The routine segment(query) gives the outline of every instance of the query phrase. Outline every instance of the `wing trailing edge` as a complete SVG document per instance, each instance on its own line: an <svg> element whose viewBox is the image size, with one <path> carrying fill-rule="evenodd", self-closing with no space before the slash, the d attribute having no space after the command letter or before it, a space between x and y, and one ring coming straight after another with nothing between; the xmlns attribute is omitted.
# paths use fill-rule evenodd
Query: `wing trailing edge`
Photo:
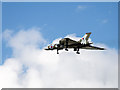
<svg viewBox="0 0 120 90"><path fill-rule="evenodd" d="M104 48L93 46L85 46L87 47L83 47L80 49L84 49L95 50L107 50Z"/></svg>

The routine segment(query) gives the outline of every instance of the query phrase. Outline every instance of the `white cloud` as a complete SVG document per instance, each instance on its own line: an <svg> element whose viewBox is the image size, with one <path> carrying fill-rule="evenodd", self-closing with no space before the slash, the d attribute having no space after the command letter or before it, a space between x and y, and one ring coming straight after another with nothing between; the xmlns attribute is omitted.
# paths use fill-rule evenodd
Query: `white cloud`
<svg viewBox="0 0 120 90"><path fill-rule="evenodd" d="M38 29L34 28L26 30L21 30L15 34L14 35L8 32L9 33L3 33L4 37L8 36L12 38L5 40L8 42L8 46L12 48L13 50L13 57L6 60L4 64L0 66L0 76L1 74L0 81L0 88L21 87L26 88L30 88L34 87L38 88L73 88L71 87L80 88L117 88L118 86L118 70L117 66L118 62L118 58L117 52L115 49L109 48L105 46L107 49L106 51L100 51L80 50L81 54L80 55L76 55L76 53L72 51L74 50L64 51L60 51L60 55L56 54L56 51L45 51L44 49L40 49L38 45L42 45L46 42L45 40L42 36ZM77 40L78 38L73 34L65 37L70 37ZM53 41L54 43L58 41L60 39L56 39L58 40Z"/></svg>
<svg viewBox="0 0 120 90"><path fill-rule="evenodd" d="M80 9L85 9L86 7L87 6L78 5L77 8Z"/></svg>
<svg viewBox="0 0 120 90"><path fill-rule="evenodd" d="M76 12L79 12L85 10L87 7L83 5L78 5L76 9Z"/></svg>
<svg viewBox="0 0 120 90"><path fill-rule="evenodd" d="M103 25L104 24L109 22L107 21L109 20L106 19L102 20Z"/></svg>

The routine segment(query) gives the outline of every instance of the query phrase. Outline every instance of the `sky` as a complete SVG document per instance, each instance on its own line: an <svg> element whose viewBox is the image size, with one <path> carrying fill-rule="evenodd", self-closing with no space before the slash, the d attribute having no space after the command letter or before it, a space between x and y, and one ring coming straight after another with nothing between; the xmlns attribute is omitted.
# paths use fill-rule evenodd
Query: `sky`
<svg viewBox="0 0 120 90"><path fill-rule="evenodd" d="M91 37L94 42L104 43L109 46L117 49L118 39L118 22L117 3L91 3L82 3L84 2L76 3L51 3L53 2L47 3L28 3L30 2L24 3L26 2L20 3L14 3L10 2L12 3L3 3L2 10L3 8L3 14L2 12L3 18L3 33L4 31L4 30L9 29L13 30L16 32L20 29L35 27L41 28L41 32L46 39L47 39L49 43L52 43L53 40L60 37L65 37L66 35L75 33L78 36L76 37L81 37L87 32L92 32L92 33ZM8 53L9 52L8 57L10 53L9 50L4 50L7 47L3 47L3 56L3 60L6 57L4 53ZM5 46L7 45L2 45Z"/></svg>
<svg viewBox="0 0 120 90"><path fill-rule="evenodd" d="M0 68L2 70L0 74L2 74L4 78L0 78L1 79L8 78L12 78L7 81L11 83L9 86L6 81L1 85L8 87L12 87L15 83L16 87L77 87L113 87L111 88L117 87L117 60L118 38L118 2L98 2L100 3L94 2L53 2L18 2L20 3L14 2L2 2L2 38L3 36L2 45L2 64ZM81 51L82 55L80 56L76 55L73 51L67 53L64 51L59 51L61 52L60 56L56 55L56 51L51 52L46 52L42 49L52 42L58 42L59 38L70 37L74 39L82 37L86 32L92 32L90 38L95 45L102 46L109 50L101 52L91 51ZM11 76L3 75L11 72ZM47 82L48 80L53 82L50 84ZM59 73L64 73L61 77ZM67 79L66 75L70 75ZM48 76L53 74L53 77ZM30 83L24 83L28 81ZM35 81L35 84L31 83ZM64 78L65 82L62 81ZM58 81L56 79L59 77ZM81 74L80 76L77 74ZM81 69L84 68L84 70Z"/></svg>

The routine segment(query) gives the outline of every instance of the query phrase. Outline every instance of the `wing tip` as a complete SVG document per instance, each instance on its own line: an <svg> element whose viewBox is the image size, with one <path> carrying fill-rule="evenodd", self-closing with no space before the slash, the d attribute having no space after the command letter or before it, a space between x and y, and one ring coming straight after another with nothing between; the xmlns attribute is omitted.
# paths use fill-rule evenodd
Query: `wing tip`
<svg viewBox="0 0 120 90"><path fill-rule="evenodd" d="M101 50L108 50L105 48L101 48Z"/></svg>
<svg viewBox="0 0 120 90"><path fill-rule="evenodd" d="M103 50L108 50L105 48L103 48Z"/></svg>

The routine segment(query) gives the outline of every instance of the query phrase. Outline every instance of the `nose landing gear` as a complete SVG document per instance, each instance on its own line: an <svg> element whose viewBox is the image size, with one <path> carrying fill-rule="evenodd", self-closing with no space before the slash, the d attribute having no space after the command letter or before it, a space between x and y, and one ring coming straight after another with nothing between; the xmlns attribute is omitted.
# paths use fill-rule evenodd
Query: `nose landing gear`
<svg viewBox="0 0 120 90"><path fill-rule="evenodd" d="M57 50L57 54L59 54L58 49Z"/></svg>

